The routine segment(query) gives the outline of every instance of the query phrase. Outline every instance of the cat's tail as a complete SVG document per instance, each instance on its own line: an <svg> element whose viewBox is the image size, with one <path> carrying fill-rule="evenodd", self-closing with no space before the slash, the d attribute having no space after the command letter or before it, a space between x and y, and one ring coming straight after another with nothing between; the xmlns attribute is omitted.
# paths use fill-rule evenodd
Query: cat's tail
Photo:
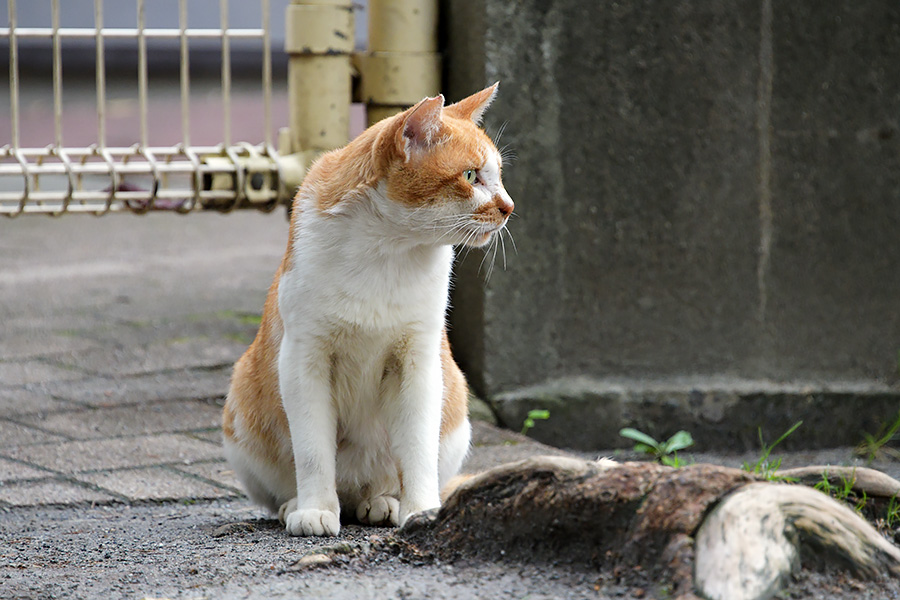
<svg viewBox="0 0 900 600"><path fill-rule="evenodd" d="M459 474L450 479L440 492L441 504L445 503L448 498L463 484L472 479L480 475L481 474Z"/></svg>

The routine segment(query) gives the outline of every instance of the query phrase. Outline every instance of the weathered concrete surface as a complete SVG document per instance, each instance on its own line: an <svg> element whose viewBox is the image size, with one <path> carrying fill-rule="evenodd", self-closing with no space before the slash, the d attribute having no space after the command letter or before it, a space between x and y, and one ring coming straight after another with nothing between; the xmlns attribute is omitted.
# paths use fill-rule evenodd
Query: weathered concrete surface
<svg viewBox="0 0 900 600"><path fill-rule="evenodd" d="M900 345L900 172L897 125L900 100L900 8L888 0L868 3L863 11L853 2L816 3L772 1L629 3L451 0L447 1L447 90L451 100L500 79L500 95L485 118L489 131L507 123L500 145L509 144L518 158L504 169L504 182L518 206L510 227L519 251L485 283L480 254L473 253L459 265L452 320L456 353L478 391L493 402L562 380L594 382L579 393L589 404L594 385L613 386L624 378L636 383L628 392L649 410L663 394L642 395L643 382L651 380L679 395L687 378L703 394L709 380L756 381L765 403L716 425L721 436L745 435L734 428L765 426L798 380L809 384L811 397L841 386L874 388L899 400L897 355ZM609 433L638 421L617 419L615 411L604 419L584 419L579 426L592 445L618 443ZM882 402L858 402L851 411L870 411L845 425L856 436L863 424L890 418ZM678 415L660 434L692 424ZM815 401L807 412L791 410L798 419L813 417ZM741 387L718 390L742 396Z"/></svg>

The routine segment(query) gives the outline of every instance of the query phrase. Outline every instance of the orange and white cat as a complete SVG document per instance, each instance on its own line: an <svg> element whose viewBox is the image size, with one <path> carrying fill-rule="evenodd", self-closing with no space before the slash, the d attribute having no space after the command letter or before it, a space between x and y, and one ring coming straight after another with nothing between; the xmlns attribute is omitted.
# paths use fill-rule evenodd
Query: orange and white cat
<svg viewBox="0 0 900 600"><path fill-rule="evenodd" d="M288 532L294 535L337 535L342 511L352 511L362 523L402 525L411 514L439 506L439 488L458 472L470 443L466 381L451 355L444 326L454 245L484 246L505 226L514 206L501 181L501 156L478 123L497 92L497 84L447 107L442 96L424 99L411 109L375 124L345 147L325 154L311 167L294 201L288 248L268 294L257 338L236 364L224 411L225 454L252 499L278 513Z"/></svg>

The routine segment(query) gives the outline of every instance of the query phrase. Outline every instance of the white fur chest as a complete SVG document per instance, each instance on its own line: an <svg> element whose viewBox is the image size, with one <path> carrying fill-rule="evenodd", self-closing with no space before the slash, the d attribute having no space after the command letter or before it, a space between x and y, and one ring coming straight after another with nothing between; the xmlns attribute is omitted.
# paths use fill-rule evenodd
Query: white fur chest
<svg viewBox="0 0 900 600"><path fill-rule="evenodd" d="M279 309L286 328L318 335L341 335L352 330L396 336L411 327L420 330L440 329L444 323L453 253L451 246L412 244L409 240L398 238L369 210L361 209L350 214L326 215L310 210L303 213L296 229L290 268L282 277L279 292Z"/></svg>

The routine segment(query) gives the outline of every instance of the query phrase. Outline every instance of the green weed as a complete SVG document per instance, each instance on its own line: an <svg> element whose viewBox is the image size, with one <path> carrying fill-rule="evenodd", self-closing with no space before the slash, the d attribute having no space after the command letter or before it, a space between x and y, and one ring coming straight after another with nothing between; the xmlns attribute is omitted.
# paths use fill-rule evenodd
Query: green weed
<svg viewBox="0 0 900 600"><path fill-rule="evenodd" d="M814 485L814 488L827 494L838 500L847 501L854 495L853 488L855 482L855 475L849 478L842 475L840 485L832 484L827 475L827 472L822 472L822 480Z"/></svg>
<svg viewBox="0 0 900 600"><path fill-rule="evenodd" d="M743 470L762 476L767 480L781 480L785 479L776 474L781 465L782 460L780 457L770 461L770 456L773 449L802 425L802 421L798 421L778 438L773 444L767 445L764 440L761 427L757 430L762 450L762 454L755 464L743 463Z"/></svg>
<svg viewBox="0 0 900 600"><path fill-rule="evenodd" d="M526 435L529 430L535 426L535 420L546 420L550 418L550 413L548 410L540 409L536 409L528 411L526 419L523 422L523 426L521 432L522 435Z"/></svg>
<svg viewBox="0 0 900 600"><path fill-rule="evenodd" d="M900 501L896 495L890 500L886 509L885 518L885 522L889 528L894 529L900 527Z"/></svg>
<svg viewBox="0 0 900 600"><path fill-rule="evenodd" d="M863 433L864 440L856 449L857 454L866 456L867 464L871 464L875 459L889 457L900 461L900 451L886 446L890 442L896 437L898 431L900 431L900 411L897 415L892 423L882 425L878 433L874 435L867 433Z"/></svg>
<svg viewBox="0 0 900 600"><path fill-rule="evenodd" d="M678 468L687 464L678 457L677 452L693 445L694 441L689 433L683 430L679 431L664 442L659 442L650 436L638 430L631 428L623 428L618 434L637 443L634 447L635 451L651 455L661 464Z"/></svg>

